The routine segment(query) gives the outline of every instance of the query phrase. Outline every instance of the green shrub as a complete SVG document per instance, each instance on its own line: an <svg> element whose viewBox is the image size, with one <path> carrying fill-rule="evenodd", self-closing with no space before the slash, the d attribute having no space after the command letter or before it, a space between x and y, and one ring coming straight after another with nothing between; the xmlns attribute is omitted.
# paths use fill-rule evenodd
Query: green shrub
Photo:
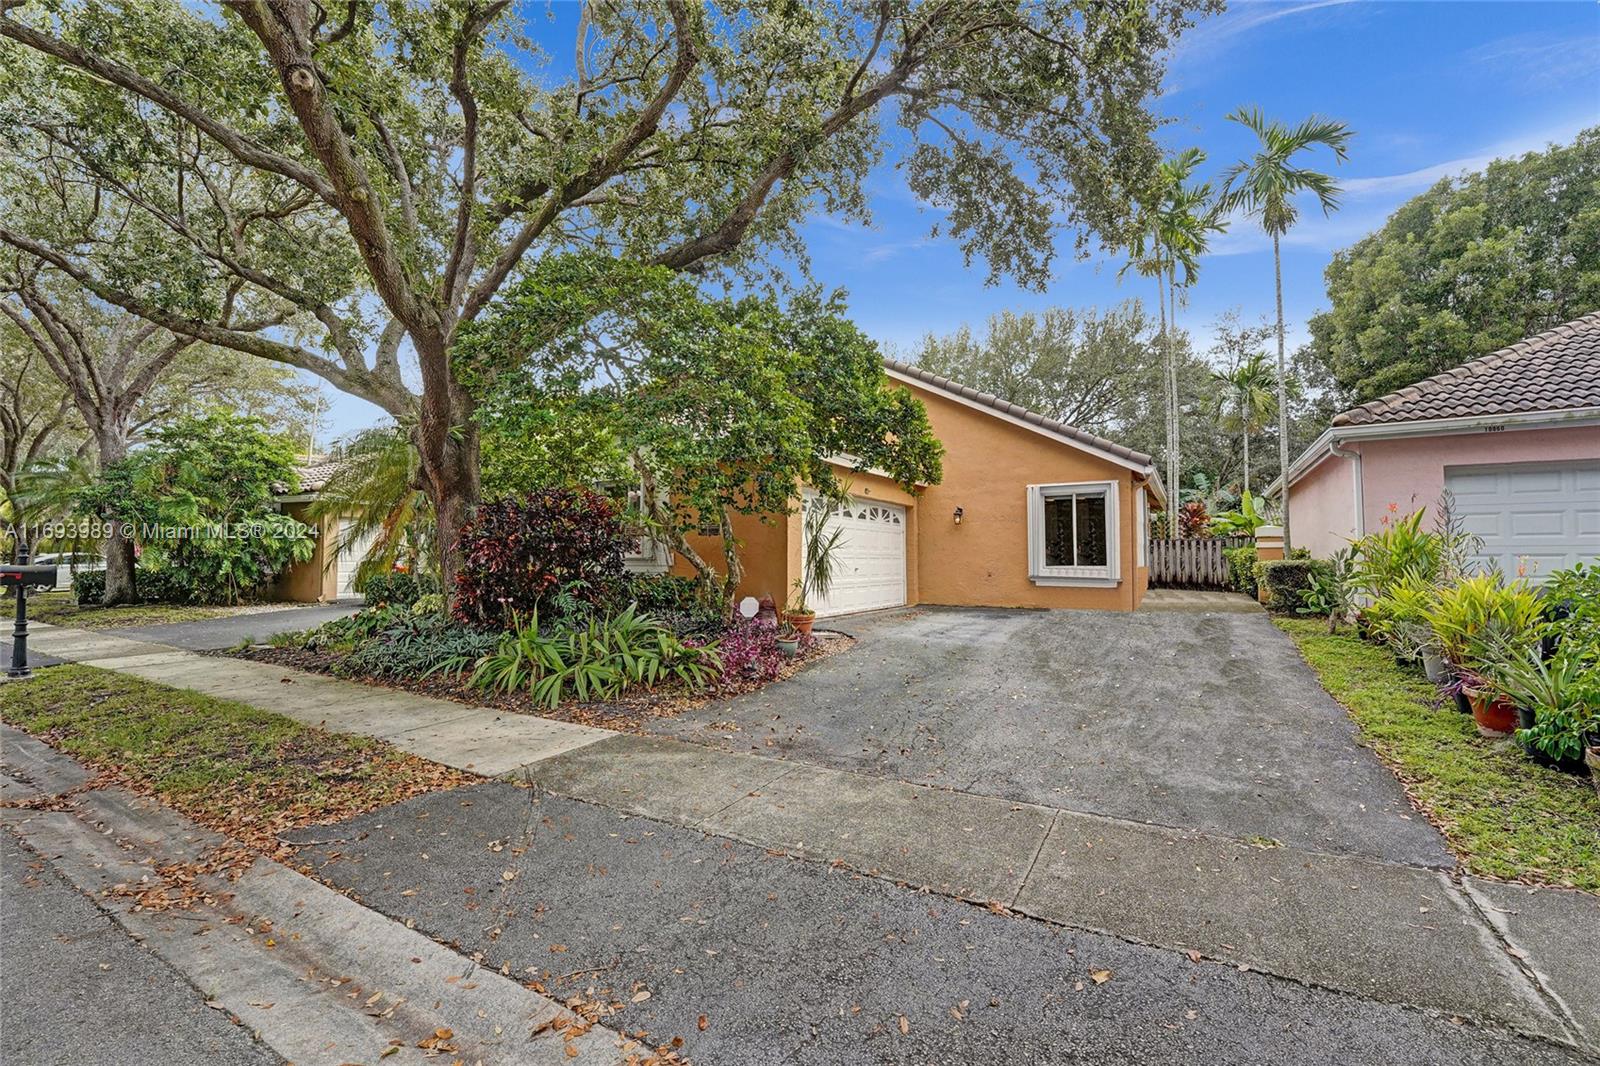
<svg viewBox="0 0 1600 1066"><path fill-rule="evenodd" d="M367 579L363 590L365 601L369 606L385 604L400 607L411 607L423 596L440 593L439 581L429 573L409 573L397 571L372 575Z"/></svg>
<svg viewBox="0 0 1600 1066"><path fill-rule="evenodd" d="M459 673L496 649L500 642L500 635L472 630L439 613L419 614L412 612L394 618L391 623L363 642L335 667L335 673L349 677L420 678L436 672Z"/></svg>
<svg viewBox="0 0 1600 1066"><path fill-rule="evenodd" d="M165 573L159 602L206 604L239 602L241 595L266 586L286 565L310 559L315 548L310 528L278 510L273 497L295 481L293 448L267 431L261 421L217 411L202 417L180 417L153 430L146 445L103 470L93 484L76 493L76 505L86 513L133 523L147 534L140 540L144 562ZM142 598L157 598L141 589Z"/></svg>
<svg viewBox="0 0 1600 1066"><path fill-rule="evenodd" d="M1600 662L1565 646L1547 661L1533 647L1526 647L1521 654L1489 665L1488 674L1496 690L1520 706L1534 712L1534 727L1517 731L1518 740L1526 747L1538 750L1553 759L1575 762L1581 758L1587 737L1600 736Z"/></svg>
<svg viewBox="0 0 1600 1066"><path fill-rule="evenodd" d="M195 591L177 572L164 568L139 567L135 570L134 581L137 600L146 603L185 604L204 602L195 598ZM72 585L75 601L81 605L94 605L103 601L106 579L104 571L83 571L74 575Z"/></svg>
<svg viewBox="0 0 1600 1066"><path fill-rule="evenodd" d="M633 573L624 582L616 606L617 610L624 608L630 603L635 604L640 612L647 614L669 627L680 636L696 634L717 636L726 626L728 613L726 604L715 598L708 597L704 585L693 578L669 574L653 574Z"/></svg>
<svg viewBox="0 0 1600 1066"><path fill-rule="evenodd" d="M1223 553L1228 567L1230 584L1236 590L1252 597L1257 595L1255 572L1257 560L1257 551L1255 545L1246 545L1234 548L1225 549Z"/></svg>
<svg viewBox="0 0 1600 1066"><path fill-rule="evenodd" d="M332 620L304 634L303 647L313 651L349 652L384 630L400 623L410 616L409 609L390 606L367 607L347 617Z"/></svg>
<svg viewBox="0 0 1600 1066"><path fill-rule="evenodd" d="M1600 565L1586 565L1580 562L1570 568L1553 572L1544 589L1547 616L1551 617L1550 632L1559 646L1573 648L1591 661L1600 662Z"/></svg>
<svg viewBox="0 0 1600 1066"><path fill-rule="evenodd" d="M616 698L633 685L648 688L673 680L692 693L704 690L716 680L723 669L716 645L681 639L663 624L631 607L606 619L591 618L581 628L561 624L542 630L536 612L519 630L505 635L495 651L481 659L470 677L472 687L503 692L529 691L536 701L552 709L568 698L599 700Z"/></svg>
<svg viewBox="0 0 1600 1066"><path fill-rule="evenodd" d="M1314 582L1325 580L1332 575L1332 567L1328 563L1318 560L1295 558L1291 559L1258 561L1253 571L1258 587L1266 590L1266 606L1273 611L1287 613L1295 612L1305 604L1306 596L1314 588Z"/></svg>
<svg viewBox="0 0 1600 1066"><path fill-rule="evenodd" d="M75 601L81 605L99 604L104 598L106 575L102 569L93 571L80 571L72 577L72 588Z"/></svg>
<svg viewBox="0 0 1600 1066"><path fill-rule="evenodd" d="M1439 577L1444 564L1447 546L1443 535L1420 529L1425 510L1421 509L1395 521L1385 516L1381 528L1353 543L1351 559L1351 579L1355 586L1376 599L1385 596L1391 588L1410 575L1431 582Z"/></svg>

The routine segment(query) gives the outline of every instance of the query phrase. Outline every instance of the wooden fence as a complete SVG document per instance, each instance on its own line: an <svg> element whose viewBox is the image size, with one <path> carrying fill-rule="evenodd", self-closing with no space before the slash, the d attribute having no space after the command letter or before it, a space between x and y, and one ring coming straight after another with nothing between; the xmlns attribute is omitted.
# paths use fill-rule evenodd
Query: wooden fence
<svg viewBox="0 0 1600 1066"><path fill-rule="evenodd" d="M1151 538L1148 542L1149 579L1151 587L1172 587L1226 589L1230 588L1228 565L1222 553L1227 549L1254 544L1253 538L1246 536L1227 537Z"/></svg>

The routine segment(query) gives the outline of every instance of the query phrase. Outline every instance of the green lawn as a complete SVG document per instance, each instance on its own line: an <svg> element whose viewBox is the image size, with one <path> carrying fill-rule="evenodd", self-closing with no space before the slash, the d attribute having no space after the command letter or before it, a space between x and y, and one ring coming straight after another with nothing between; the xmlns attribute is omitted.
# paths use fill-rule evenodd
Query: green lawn
<svg viewBox="0 0 1600 1066"><path fill-rule="evenodd" d="M404 753L380 741L324 731L260 709L87 666L69 665L41 669L32 680L0 685L0 720L26 731L95 768L117 774L132 789L153 796L203 823L270 852L276 848L276 835L290 828L334 821L424 792L468 783L477 779Z"/></svg>
<svg viewBox="0 0 1600 1066"><path fill-rule="evenodd" d="M69 591L40 593L29 597L28 610L30 621L88 629L109 628L194 621L230 615L239 612L237 607L158 604L139 604L106 608L92 605L80 607L74 604ZM5 614L8 618L14 610L14 601L8 596L5 601Z"/></svg>
<svg viewBox="0 0 1600 1066"><path fill-rule="evenodd" d="M1294 640L1328 692L1349 710L1365 740L1406 784L1408 791L1443 833L1469 873L1492 877L1600 891L1600 799L1587 779L1540 767L1510 741L1488 741L1477 734L1472 718L1439 701L1434 687L1415 670L1399 666L1390 653L1348 634L1329 635L1324 622L1277 617L1273 621Z"/></svg>

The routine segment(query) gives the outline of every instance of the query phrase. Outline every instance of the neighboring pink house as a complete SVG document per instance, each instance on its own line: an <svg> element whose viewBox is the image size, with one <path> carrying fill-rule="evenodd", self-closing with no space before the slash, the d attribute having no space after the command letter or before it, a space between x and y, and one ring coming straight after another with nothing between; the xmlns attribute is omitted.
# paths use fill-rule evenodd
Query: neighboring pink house
<svg viewBox="0 0 1600 1066"><path fill-rule="evenodd" d="M1431 517L1447 488L1465 528L1483 539L1482 559L1496 563L1508 574L1524 573L1538 581L1549 572L1600 555L1600 312L1596 312L1337 415L1316 442L1289 467L1288 513L1293 544L1324 558L1390 519L1426 506ZM1281 493L1281 479L1267 489L1269 497Z"/></svg>

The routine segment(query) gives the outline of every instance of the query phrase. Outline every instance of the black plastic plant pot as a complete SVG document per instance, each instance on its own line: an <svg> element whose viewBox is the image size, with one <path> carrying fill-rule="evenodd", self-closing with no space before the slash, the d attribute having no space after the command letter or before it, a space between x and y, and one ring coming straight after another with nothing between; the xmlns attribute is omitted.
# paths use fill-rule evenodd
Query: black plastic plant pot
<svg viewBox="0 0 1600 1066"><path fill-rule="evenodd" d="M1574 758L1555 758L1530 745L1522 744L1523 748L1536 764L1565 773L1581 776L1586 776L1589 772L1587 765L1582 757Z"/></svg>
<svg viewBox="0 0 1600 1066"><path fill-rule="evenodd" d="M1472 712L1471 705L1463 691L1459 688L1453 694L1456 708L1460 713L1471 716Z"/></svg>

